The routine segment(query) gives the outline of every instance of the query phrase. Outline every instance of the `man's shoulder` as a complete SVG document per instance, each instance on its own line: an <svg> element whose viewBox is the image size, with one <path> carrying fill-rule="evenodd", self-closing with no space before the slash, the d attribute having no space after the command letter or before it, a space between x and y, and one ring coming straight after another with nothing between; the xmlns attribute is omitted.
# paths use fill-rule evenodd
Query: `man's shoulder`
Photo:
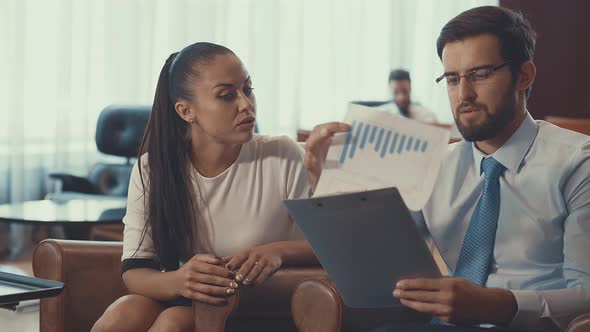
<svg viewBox="0 0 590 332"><path fill-rule="evenodd" d="M415 119L424 122L430 123L434 123L438 122L438 120L435 114L430 110L421 104L417 102L412 102L410 105L410 116Z"/></svg>
<svg viewBox="0 0 590 332"><path fill-rule="evenodd" d="M570 130L562 128L545 121L537 120L539 130L535 144L538 149L542 149L551 155L578 154L581 152L585 152L586 154L590 154L590 136L586 135Z"/></svg>
<svg viewBox="0 0 590 332"><path fill-rule="evenodd" d="M541 120L536 120L539 128L539 136L543 138L551 139L555 144L564 145L562 144L568 145L579 146L584 144L590 142L590 136L554 125L554 124Z"/></svg>
<svg viewBox="0 0 590 332"><path fill-rule="evenodd" d="M412 111L421 112L431 112L430 110L419 102L412 102L410 105L410 109L411 107Z"/></svg>

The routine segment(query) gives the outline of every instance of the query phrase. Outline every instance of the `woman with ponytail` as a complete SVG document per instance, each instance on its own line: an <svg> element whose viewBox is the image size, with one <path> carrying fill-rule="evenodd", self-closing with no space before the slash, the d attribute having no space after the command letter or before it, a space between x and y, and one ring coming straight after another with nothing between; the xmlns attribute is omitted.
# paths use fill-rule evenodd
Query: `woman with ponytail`
<svg viewBox="0 0 590 332"><path fill-rule="evenodd" d="M122 264L122 278L130 294L119 299L109 307L91 331L194 331L191 301L195 300L213 305L224 305L238 287L259 285L282 265L311 264L317 261L310 247L290 218L282 200L308 196L309 184L303 162L303 151L296 143L286 137L271 137L253 134L256 114L256 102L250 76L239 59L231 50L217 44L198 42L168 57L159 77L152 112L140 151L140 155L131 175L125 224Z"/></svg>

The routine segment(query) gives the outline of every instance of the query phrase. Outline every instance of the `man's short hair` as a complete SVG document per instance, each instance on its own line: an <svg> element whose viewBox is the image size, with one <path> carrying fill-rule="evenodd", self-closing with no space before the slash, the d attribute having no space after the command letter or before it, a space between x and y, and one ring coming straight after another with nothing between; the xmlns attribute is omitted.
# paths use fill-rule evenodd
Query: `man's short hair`
<svg viewBox="0 0 590 332"><path fill-rule="evenodd" d="M395 69L391 71L390 72L389 77L389 81L387 82L395 81L406 80L411 81L410 77L410 73L408 71L401 69Z"/></svg>
<svg viewBox="0 0 590 332"><path fill-rule="evenodd" d="M483 34L490 34L495 35L498 39L500 47L500 53L504 60L510 62L510 69L515 80L521 67L524 62L533 60L536 38L536 34L529 22L523 15L505 8L493 6L483 6L468 10L460 14L448 22L442 29L436 43L438 56L442 61L442 54L444 47L447 43L461 40ZM529 96L531 87L526 92L526 96Z"/></svg>

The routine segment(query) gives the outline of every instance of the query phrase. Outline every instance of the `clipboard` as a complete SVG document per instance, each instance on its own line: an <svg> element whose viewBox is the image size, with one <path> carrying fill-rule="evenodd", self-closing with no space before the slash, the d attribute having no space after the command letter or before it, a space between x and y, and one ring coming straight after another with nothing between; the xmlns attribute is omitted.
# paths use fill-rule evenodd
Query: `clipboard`
<svg viewBox="0 0 590 332"><path fill-rule="evenodd" d="M387 188L363 192L296 200L286 200L285 203L293 219L300 227L322 265L334 283L344 302L349 308L401 308L401 304L392 294L396 282L402 278L421 277L434 278L442 276L397 188Z"/></svg>

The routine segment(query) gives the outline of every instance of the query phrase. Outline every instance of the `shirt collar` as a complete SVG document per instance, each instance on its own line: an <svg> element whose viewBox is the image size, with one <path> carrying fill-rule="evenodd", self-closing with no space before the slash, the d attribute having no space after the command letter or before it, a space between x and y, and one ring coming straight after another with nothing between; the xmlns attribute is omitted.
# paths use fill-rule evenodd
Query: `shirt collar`
<svg viewBox="0 0 590 332"><path fill-rule="evenodd" d="M503 165L510 172L516 173L526 154L536 137L538 132L538 125L528 112L519 127L504 145L501 146L496 152L491 155L486 155L477 148L474 141L472 144L473 156L477 174L481 174L481 163L484 158L488 157L492 157Z"/></svg>

